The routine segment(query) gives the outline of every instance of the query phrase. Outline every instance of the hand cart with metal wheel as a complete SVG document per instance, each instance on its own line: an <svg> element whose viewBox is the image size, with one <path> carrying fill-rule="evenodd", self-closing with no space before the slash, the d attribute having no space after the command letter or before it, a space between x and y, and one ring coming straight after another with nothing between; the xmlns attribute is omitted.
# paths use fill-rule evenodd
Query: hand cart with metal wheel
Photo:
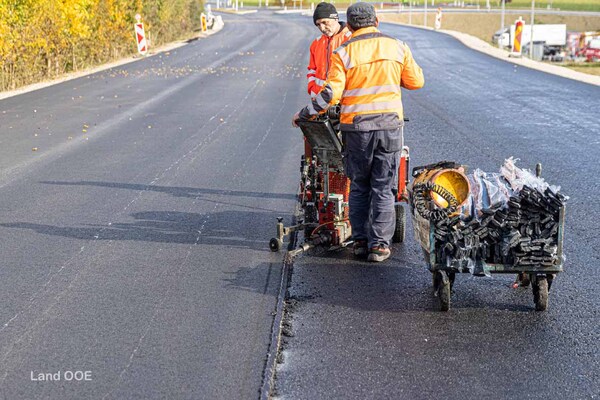
<svg viewBox="0 0 600 400"><path fill-rule="evenodd" d="M563 271L563 243L565 212L565 206L561 205L558 214L558 228L554 237L556 244L556 255L555 260L551 265L530 263L526 265L497 263L487 262L481 258L476 261L480 276L488 274L503 273L513 274L517 276L514 286L527 287L531 284L536 311L545 311L548 306L548 295L556 274ZM451 295L456 273L470 272L464 268L454 266L441 256L440 241L436 239L436 222L425 219L413 206L411 213L416 238L422 248L428 268L432 275L434 296L438 298L441 311L449 311L451 303ZM541 165L537 164L538 177L541 173ZM410 188L408 193L413 196Z"/></svg>

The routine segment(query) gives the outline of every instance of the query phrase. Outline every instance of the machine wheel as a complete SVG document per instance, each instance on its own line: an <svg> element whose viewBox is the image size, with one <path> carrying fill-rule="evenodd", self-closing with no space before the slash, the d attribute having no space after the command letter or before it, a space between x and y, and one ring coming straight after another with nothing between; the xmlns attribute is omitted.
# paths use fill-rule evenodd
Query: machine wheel
<svg viewBox="0 0 600 400"><path fill-rule="evenodd" d="M545 275L536 276L532 275L531 280L534 298L535 306L536 311L543 311L547 310L548 304L548 281Z"/></svg>
<svg viewBox="0 0 600 400"><path fill-rule="evenodd" d="M434 295L439 299L440 303L440 311L447 311L450 309L451 297L451 284L452 282L447 275L445 271L434 271L433 275Z"/></svg>
<svg viewBox="0 0 600 400"><path fill-rule="evenodd" d="M272 252L277 252L281 249L283 245L283 241L277 238L272 238L269 243L269 247Z"/></svg>
<svg viewBox="0 0 600 400"><path fill-rule="evenodd" d="M392 241L395 243L401 243L405 240L405 236L406 216L404 207L399 204L395 205L396 221L396 225Z"/></svg>

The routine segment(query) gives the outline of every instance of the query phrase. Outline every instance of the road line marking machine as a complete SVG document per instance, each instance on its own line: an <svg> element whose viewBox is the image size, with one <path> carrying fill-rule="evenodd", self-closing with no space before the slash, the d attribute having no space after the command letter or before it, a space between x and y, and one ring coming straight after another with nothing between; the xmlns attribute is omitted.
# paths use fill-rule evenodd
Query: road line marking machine
<svg viewBox="0 0 600 400"><path fill-rule="evenodd" d="M344 174L343 155L343 145L339 128L339 106L330 108L327 113L314 120L297 122L309 147L301 158L300 169L301 175L298 199L301 214L296 225L284 227L283 218L278 218L276 234L269 242L270 249L275 253L283 247L284 238L297 231L304 231L304 243L287 253L287 257L294 257L312 248L319 246L331 249L345 247L353 243L348 204L350 189L350 179ZM396 194L396 226L392 242L399 243L404 241L406 213L402 203L406 203L408 199L406 188L409 181L409 148L403 145L398 174L398 188Z"/></svg>

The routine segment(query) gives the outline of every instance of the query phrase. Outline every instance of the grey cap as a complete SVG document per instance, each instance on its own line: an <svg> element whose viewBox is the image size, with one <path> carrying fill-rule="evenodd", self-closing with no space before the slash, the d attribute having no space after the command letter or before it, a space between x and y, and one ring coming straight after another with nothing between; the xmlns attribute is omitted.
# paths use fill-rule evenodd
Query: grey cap
<svg viewBox="0 0 600 400"><path fill-rule="evenodd" d="M347 21L351 28L355 30L362 28L374 26L376 25L376 14L374 6L368 3L362 2L358 2L349 6L346 12L347 16Z"/></svg>

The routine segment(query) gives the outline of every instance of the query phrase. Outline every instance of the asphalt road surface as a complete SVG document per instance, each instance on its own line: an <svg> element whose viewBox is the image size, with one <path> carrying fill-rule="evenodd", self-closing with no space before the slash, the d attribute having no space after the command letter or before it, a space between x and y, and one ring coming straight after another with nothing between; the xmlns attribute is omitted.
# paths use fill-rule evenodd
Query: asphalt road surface
<svg viewBox="0 0 600 400"><path fill-rule="evenodd" d="M261 15L249 17L226 17L226 26L220 33L165 54L34 92L0 101L0 239L2 254L0 273L0 397L7 399L258 399L271 338L271 330L281 278L281 255L269 252L268 242L280 214L290 223L297 185L298 161L303 148L301 134L290 126L292 113L305 98L301 84L306 44L314 34L302 22L291 23ZM67 381L66 371L90 371L91 381ZM57 374L62 380L39 381L38 374Z"/></svg>
<svg viewBox="0 0 600 400"><path fill-rule="evenodd" d="M420 91L404 93L405 113L410 119L405 130L405 141L410 147L413 167L448 159L490 172L497 172L506 157L520 158L518 165L531 168L541 161L545 178L569 195L565 245L565 273L558 275L550 295L550 309L544 313L535 312L531 288L511 289L515 276L498 275L488 278L458 276L454 288L452 309L447 313L439 312L437 300L432 296L431 275L426 269L423 256L409 226L406 243L394 247L393 258L380 266L354 260L349 250L327 253L320 252L297 259L294 265L289 300L291 333L284 338L283 361L277 372L277 392L282 398L305 399L323 398L424 399L587 399L600 397L599 326L600 288L597 271L600 262L597 226L600 215L595 199L600 195L599 181L600 129L596 107L600 94L597 87L519 67L468 49L453 38L435 32L418 30L385 24L381 31L407 41L425 72L426 86Z"/></svg>
<svg viewBox="0 0 600 400"><path fill-rule="evenodd" d="M0 291L0 397L7 399L251 399L260 397L274 352L271 343L282 277L282 253L270 253L268 245L277 215L292 223L302 142L300 132L290 126L291 116L308 100L304 90L308 44L317 33L309 18L261 13L245 16L224 16L226 26L220 33L178 49L111 70L0 101ZM348 251L307 255L296 260L289 287L287 331L279 361L274 395L283 398L593 398L599 394L597 249L599 133L594 105L600 94L599 88L513 66L471 51L453 39L436 33L384 25L383 30L407 41L426 73L427 88L404 96L410 122L405 133L414 165L449 159L494 172L506 157L517 156L525 167L542 161L545 177L569 195L565 271L555 279L548 313L534 313L530 291L509 289L512 277L476 278L458 276L451 312L439 313L430 292L430 277L409 230L407 243L395 248L392 260L375 266L353 260Z"/></svg>

